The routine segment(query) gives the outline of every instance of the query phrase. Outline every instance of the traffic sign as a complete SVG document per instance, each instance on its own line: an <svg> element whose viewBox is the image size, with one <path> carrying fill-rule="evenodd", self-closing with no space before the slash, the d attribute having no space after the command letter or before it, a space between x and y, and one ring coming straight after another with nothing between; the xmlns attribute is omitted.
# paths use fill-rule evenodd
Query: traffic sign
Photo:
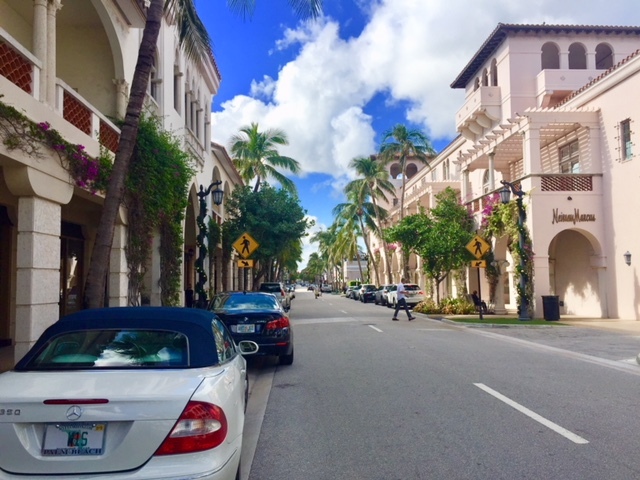
<svg viewBox="0 0 640 480"><path fill-rule="evenodd" d="M259 246L258 242L254 239L253 239L249 233L245 232L233 243L233 246L240 256L244 258L248 258Z"/></svg>
<svg viewBox="0 0 640 480"><path fill-rule="evenodd" d="M476 235L465 247L478 259L480 259L485 255L491 250L491 246L480 236Z"/></svg>
<svg viewBox="0 0 640 480"><path fill-rule="evenodd" d="M254 266L254 260L252 259L243 259L238 261L238 267L241 268L253 268Z"/></svg>
<svg viewBox="0 0 640 480"><path fill-rule="evenodd" d="M486 268L487 265L486 260L476 260L471 262L471 267L474 268Z"/></svg>

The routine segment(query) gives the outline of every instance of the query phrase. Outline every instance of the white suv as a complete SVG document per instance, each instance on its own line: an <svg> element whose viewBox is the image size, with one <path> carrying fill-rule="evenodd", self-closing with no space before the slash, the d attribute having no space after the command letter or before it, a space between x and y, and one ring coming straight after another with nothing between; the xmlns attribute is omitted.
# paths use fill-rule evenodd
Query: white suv
<svg viewBox="0 0 640 480"><path fill-rule="evenodd" d="M407 305L412 307L425 300L425 294L423 290L416 284L408 284L404 284L405 290L405 296ZM390 308L395 308L397 301L397 288L394 288L388 292L387 297L387 306Z"/></svg>
<svg viewBox="0 0 640 480"><path fill-rule="evenodd" d="M287 290L282 283L276 282L262 282L259 291L261 292L265 292L274 294L285 312L289 312L291 305L291 298L290 294Z"/></svg>

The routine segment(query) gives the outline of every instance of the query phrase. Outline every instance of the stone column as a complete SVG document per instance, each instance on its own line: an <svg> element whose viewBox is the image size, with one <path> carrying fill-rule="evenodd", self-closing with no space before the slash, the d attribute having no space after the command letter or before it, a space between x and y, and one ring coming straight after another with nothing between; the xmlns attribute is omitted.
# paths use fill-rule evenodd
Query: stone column
<svg viewBox="0 0 640 480"><path fill-rule="evenodd" d="M121 224L115 224L114 236L110 256L108 291L108 303L109 307L126 306L128 303L128 269L125 251L127 240L127 231L125 226Z"/></svg>
<svg viewBox="0 0 640 480"><path fill-rule="evenodd" d="M123 79L116 79L112 81L116 87L116 114L119 119L124 119L126 115L126 110L128 102L129 89L129 85L127 81Z"/></svg>
<svg viewBox="0 0 640 480"><path fill-rule="evenodd" d="M506 269L509 264L505 259L496 259L497 265L496 267L499 272L494 301L494 313L497 315L503 315L507 313L504 301L504 282L509 280L509 277L506 271Z"/></svg>
<svg viewBox="0 0 640 480"><path fill-rule="evenodd" d="M534 307L534 318L540 319L544 317L542 297L543 296L551 295L550 280L549 255L535 255L533 259L534 265L533 271L534 291L534 297L531 302Z"/></svg>
<svg viewBox="0 0 640 480"><path fill-rule="evenodd" d="M57 51L56 40L56 22L57 10L62 8L61 0L53 0L48 2L47 15L47 27L46 31L47 47L46 62L47 66L46 95L46 102L55 108L57 71L56 70Z"/></svg>
<svg viewBox="0 0 640 480"><path fill-rule="evenodd" d="M39 98L41 102L46 103L47 101L47 48L47 0L34 0L33 13L33 53L42 63L42 70L39 76L39 84L37 87L39 91Z"/></svg>
<svg viewBox="0 0 640 480"><path fill-rule="evenodd" d="M489 158L489 191L494 191L495 189L495 151L492 151L492 152L488 154Z"/></svg>
<svg viewBox="0 0 640 480"><path fill-rule="evenodd" d="M540 131L538 127L534 128L530 127L524 134L523 143L524 175L536 174L541 173L540 144Z"/></svg>
<svg viewBox="0 0 640 480"><path fill-rule="evenodd" d="M44 330L58 320L60 295L61 205L55 202L34 196L20 197L18 201L18 224L16 269L17 273L16 308L15 360L22 358Z"/></svg>

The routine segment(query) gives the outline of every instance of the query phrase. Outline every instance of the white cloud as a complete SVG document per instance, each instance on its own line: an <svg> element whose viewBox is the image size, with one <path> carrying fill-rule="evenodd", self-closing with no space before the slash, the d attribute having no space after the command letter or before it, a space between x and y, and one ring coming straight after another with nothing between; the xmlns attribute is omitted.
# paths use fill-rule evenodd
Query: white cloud
<svg viewBox="0 0 640 480"><path fill-rule="evenodd" d="M371 116L364 114L368 102L377 94L389 94L390 100L407 102L406 119L421 124L433 140L455 136L454 114L463 102L463 92L449 86L499 23L550 23L627 25L640 22L635 0L606 1L602 0L584 0L579 3L553 0L532 0L526 3L510 0L382 0L363 4L369 22L359 36L346 40L340 37L339 25L331 18L301 23L298 28L285 30L281 39L273 45L276 50L290 49L295 57L281 68L276 79L266 77L251 84L251 96L239 96L221 106L221 111L214 113L212 138L224 145L239 128L257 121L262 128L282 128L288 133L292 145L281 151L299 160L305 172L321 172L337 177L351 177L347 164L354 156L373 154L377 148Z"/></svg>

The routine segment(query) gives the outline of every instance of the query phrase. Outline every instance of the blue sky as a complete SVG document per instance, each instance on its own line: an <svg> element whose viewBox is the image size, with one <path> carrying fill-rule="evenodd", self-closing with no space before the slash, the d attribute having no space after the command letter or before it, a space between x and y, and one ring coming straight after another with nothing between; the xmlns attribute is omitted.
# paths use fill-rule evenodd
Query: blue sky
<svg viewBox="0 0 640 480"><path fill-rule="evenodd" d="M286 0L258 0L254 18L245 20L230 11L223 0L196 0L196 6L213 39L215 55L223 80L213 103L212 140L226 146L231 136L250 123L257 122L262 130L279 127L289 135L290 144L280 152L296 159L302 164L302 174L294 178L303 207L316 222L315 230L328 227L334 221L330 210L342 200L342 187L355 177L347 165L354 157L376 153L383 133L399 122L426 132L438 152L455 137L455 114L465 101L463 91L449 86L499 23L539 24L640 25L640 11L635 0L565 0L531 0L527 2L504 0L325 0L324 16L316 21L302 21L293 15ZM306 245L304 261L316 246Z"/></svg>

